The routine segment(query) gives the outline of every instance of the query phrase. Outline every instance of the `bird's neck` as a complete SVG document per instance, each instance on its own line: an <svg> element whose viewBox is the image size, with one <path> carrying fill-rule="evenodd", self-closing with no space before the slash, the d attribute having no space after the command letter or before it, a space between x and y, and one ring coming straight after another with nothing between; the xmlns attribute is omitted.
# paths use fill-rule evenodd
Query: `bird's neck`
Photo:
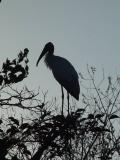
<svg viewBox="0 0 120 160"><path fill-rule="evenodd" d="M54 55L49 53L47 54L46 55L44 61L47 67L49 67L50 70L52 68Z"/></svg>

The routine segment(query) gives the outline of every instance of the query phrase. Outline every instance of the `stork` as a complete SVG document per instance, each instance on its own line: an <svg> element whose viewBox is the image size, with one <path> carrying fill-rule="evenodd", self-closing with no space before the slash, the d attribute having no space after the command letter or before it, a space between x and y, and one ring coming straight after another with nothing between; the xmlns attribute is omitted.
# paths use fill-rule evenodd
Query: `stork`
<svg viewBox="0 0 120 160"><path fill-rule="evenodd" d="M37 61L36 66L38 66L38 64L42 57L45 56L45 57L44 61L47 67L51 70L53 74L55 79L58 81L61 86L62 96L62 116L63 114L64 98L63 86L67 91L67 95L68 107L68 115L69 113L69 94L75 98L77 100L79 100L80 86L79 87L78 75L72 64L67 60L66 59L59 56L56 56L52 53L54 53L54 46L52 42L48 42L45 46L42 52Z"/></svg>

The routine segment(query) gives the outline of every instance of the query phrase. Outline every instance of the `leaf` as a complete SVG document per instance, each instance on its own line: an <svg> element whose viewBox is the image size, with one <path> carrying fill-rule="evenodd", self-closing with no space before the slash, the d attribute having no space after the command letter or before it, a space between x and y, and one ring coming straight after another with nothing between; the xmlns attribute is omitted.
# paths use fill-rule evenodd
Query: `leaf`
<svg viewBox="0 0 120 160"><path fill-rule="evenodd" d="M47 123L44 125L48 128L53 128L53 124L51 123Z"/></svg>
<svg viewBox="0 0 120 160"><path fill-rule="evenodd" d="M88 114L88 119L94 119L94 115L92 114Z"/></svg>
<svg viewBox="0 0 120 160"><path fill-rule="evenodd" d="M44 131L48 131L48 127L45 125L44 125L40 127L40 130Z"/></svg>
<svg viewBox="0 0 120 160"><path fill-rule="evenodd" d="M90 129L90 131L95 132L102 132L102 129L99 127L94 127Z"/></svg>
<svg viewBox="0 0 120 160"><path fill-rule="evenodd" d="M114 114L110 116L109 119L111 119L120 118L118 115Z"/></svg>
<svg viewBox="0 0 120 160"><path fill-rule="evenodd" d="M9 119L17 125L19 125L19 121L13 117L9 117Z"/></svg>
<svg viewBox="0 0 120 160"><path fill-rule="evenodd" d="M102 131L109 132L110 132L110 130L105 128L103 129L102 130Z"/></svg>
<svg viewBox="0 0 120 160"><path fill-rule="evenodd" d="M103 114L98 114L94 117L100 119L101 118L105 115Z"/></svg>
<svg viewBox="0 0 120 160"><path fill-rule="evenodd" d="M22 144L19 144L19 147L22 149L26 150L27 148L24 143L20 143Z"/></svg>
<svg viewBox="0 0 120 160"><path fill-rule="evenodd" d="M28 123L24 123L19 127L23 130L27 128L29 128L30 125Z"/></svg>
<svg viewBox="0 0 120 160"><path fill-rule="evenodd" d="M86 120L86 118L81 118L80 121L81 122Z"/></svg>
<svg viewBox="0 0 120 160"><path fill-rule="evenodd" d="M10 126L12 127L8 129L7 132L8 133L10 133L10 137L11 136L15 134L19 131L15 126Z"/></svg>
<svg viewBox="0 0 120 160"><path fill-rule="evenodd" d="M31 152L28 150L26 149L22 152L26 155L31 155Z"/></svg>
<svg viewBox="0 0 120 160"><path fill-rule="evenodd" d="M11 160L21 160L17 158L17 155L14 156L14 158L13 156Z"/></svg>
<svg viewBox="0 0 120 160"><path fill-rule="evenodd" d="M105 156L104 156L97 157L101 160L112 160L112 157Z"/></svg>
<svg viewBox="0 0 120 160"><path fill-rule="evenodd" d="M0 120L0 124L2 124L3 123L1 119Z"/></svg>
<svg viewBox="0 0 120 160"><path fill-rule="evenodd" d="M79 109L78 108L76 112L84 112L86 110L83 108Z"/></svg>
<svg viewBox="0 0 120 160"><path fill-rule="evenodd" d="M23 135L27 135L27 136L31 134L31 130L29 129L25 130L23 133Z"/></svg>

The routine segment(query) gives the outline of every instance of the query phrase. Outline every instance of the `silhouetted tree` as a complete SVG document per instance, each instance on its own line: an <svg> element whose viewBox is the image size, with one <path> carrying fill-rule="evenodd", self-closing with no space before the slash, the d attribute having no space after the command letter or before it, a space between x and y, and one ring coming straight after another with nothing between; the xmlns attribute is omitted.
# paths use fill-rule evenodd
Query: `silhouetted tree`
<svg viewBox="0 0 120 160"><path fill-rule="evenodd" d="M108 85L103 84L104 80L104 75L103 80L99 82L101 83L96 83L95 77L96 69L93 67L87 69L88 73L87 72L88 78L84 78L84 77L80 72L81 84L81 90L83 90L81 94L82 98L82 102L80 103L80 107L75 106L74 109L71 110L69 115L61 115L59 110L55 110L56 104L54 100L49 103L46 99L46 93L43 93L43 97L40 99L39 89L36 93L33 91L29 90L26 86L21 89L17 89L12 85L24 80L29 74L28 59L28 49L24 49L24 51L19 53L17 58L11 61L8 58L5 63L3 63L2 69L0 73L0 108L1 112L0 125L0 160L35 160L56 159L60 158L64 160L66 159L75 160L92 160L96 159L105 160L112 159L115 155L116 152L118 157L120 153L120 137L117 133L119 130L119 126L117 122L119 118L119 106L120 82L118 77L114 84L111 77L108 77ZM102 89L102 85L104 86Z"/></svg>

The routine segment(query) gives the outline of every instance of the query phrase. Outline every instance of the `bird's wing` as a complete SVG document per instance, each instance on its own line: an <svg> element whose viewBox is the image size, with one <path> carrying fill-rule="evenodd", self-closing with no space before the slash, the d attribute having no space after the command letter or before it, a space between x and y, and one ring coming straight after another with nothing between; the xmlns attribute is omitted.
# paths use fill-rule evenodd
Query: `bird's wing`
<svg viewBox="0 0 120 160"><path fill-rule="evenodd" d="M54 75L55 76L56 76L64 80L72 81L70 80L74 79L78 79L78 75L72 64L67 60L64 58L58 56L54 56L54 62L52 66L52 71Z"/></svg>
<svg viewBox="0 0 120 160"><path fill-rule="evenodd" d="M65 59L61 57L56 56L53 58L55 58L54 62L51 69L52 69L53 74L55 78L69 93L77 99L79 99L76 97L78 97L80 90L78 79L78 75L76 71L70 62Z"/></svg>

